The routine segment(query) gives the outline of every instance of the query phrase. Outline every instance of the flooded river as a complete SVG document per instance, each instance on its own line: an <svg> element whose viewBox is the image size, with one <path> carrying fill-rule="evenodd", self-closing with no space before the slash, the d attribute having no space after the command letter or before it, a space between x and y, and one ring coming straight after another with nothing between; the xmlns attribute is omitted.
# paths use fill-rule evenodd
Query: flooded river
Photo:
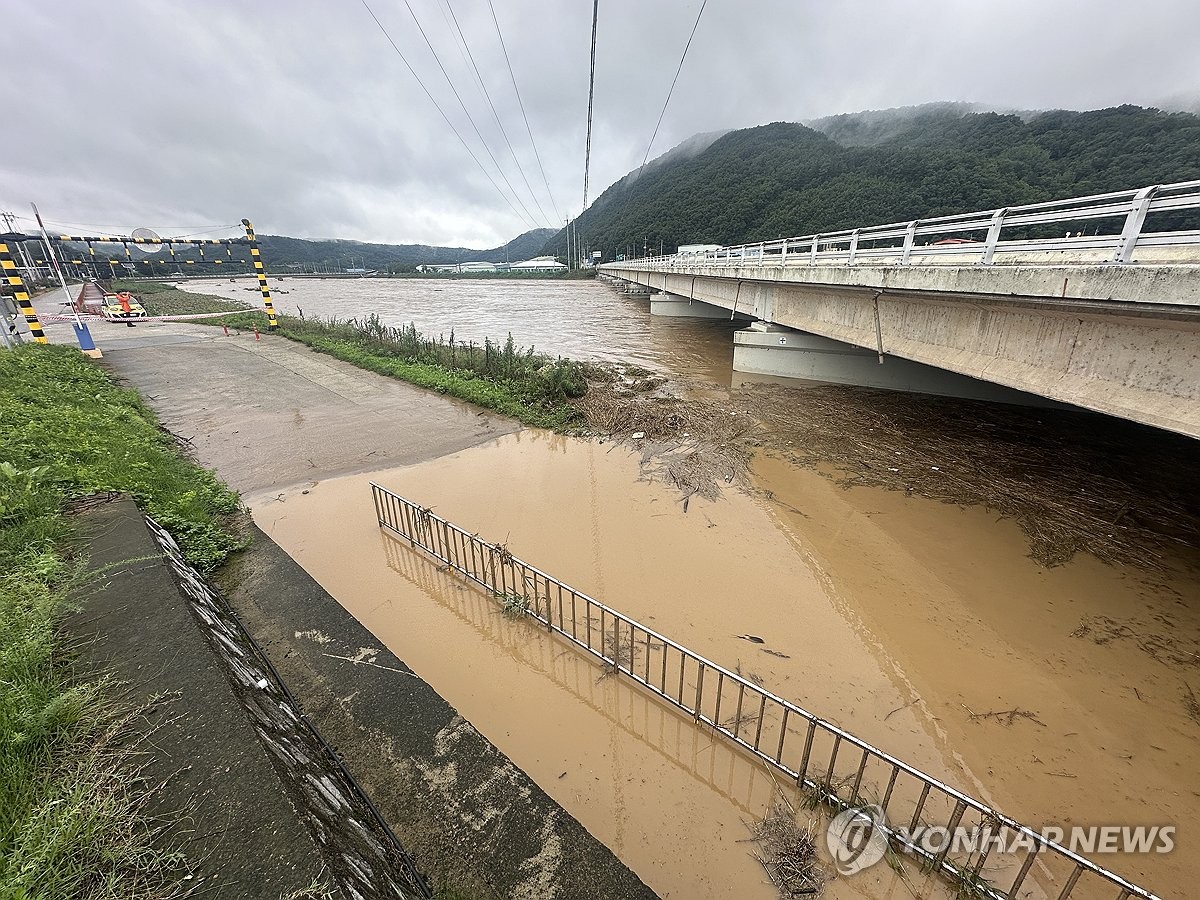
<svg viewBox="0 0 1200 900"><path fill-rule="evenodd" d="M765 813L778 786L767 770L533 626L505 616L493 600L379 531L367 486L371 479L426 506L683 644L1036 828L1048 825L1176 825L1173 853L1100 855L1096 861L1166 896L1185 896L1200 877L1200 589L1189 560L1172 560L1155 572L1106 564L1085 553L1050 569L1030 559L1028 537L1014 522L979 506L958 506L876 487L841 488L827 476L762 451L752 463L753 490L727 488L718 500L681 503L677 489L645 478L638 454L623 446L526 430L480 446L403 468L303 485L249 500L257 521L331 593L664 898L774 897L748 842L748 824ZM594 284L409 281L289 281L279 306L324 315L378 314L387 321L479 339L512 331L517 341L576 356L624 360L719 385L729 385L729 328L723 323L650 319L644 304ZM832 897L938 896L941 889L910 866L906 881L883 865L829 886ZM242 285L225 282L196 285L197 290L241 298Z"/></svg>
<svg viewBox="0 0 1200 900"><path fill-rule="evenodd" d="M346 318L377 314L386 324L397 326L412 323L426 336L455 334L456 340L481 342L486 338L502 342L510 331L520 346L534 346L540 351L576 358L631 363L655 370L711 380L729 386L732 361L732 322L650 317L648 302L632 302L598 281L575 282L448 279L340 279L272 278L272 297L277 309L284 314ZM232 283L228 279L186 282L181 288L261 305L258 290L245 278Z"/></svg>

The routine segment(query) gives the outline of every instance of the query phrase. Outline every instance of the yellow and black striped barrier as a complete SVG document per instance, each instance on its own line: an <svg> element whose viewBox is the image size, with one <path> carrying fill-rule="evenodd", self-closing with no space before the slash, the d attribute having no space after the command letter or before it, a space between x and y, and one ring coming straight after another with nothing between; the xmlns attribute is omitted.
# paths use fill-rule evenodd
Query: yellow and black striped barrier
<svg viewBox="0 0 1200 900"><path fill-rule="evenodd" d="M278 323L271 298L264 267L252 224L249 219L243 218L242 223L245 229L253 265L268 317L268 330L273 331L278 330Z"/></svg>
<svg viewBox="0 0 1200 900"><path fill-rule="evenodd" d="M62 234L64 235L48 235L49 240L55 242L76 242L87 243L91 242L152 245L185 244L196 246L209 245L245 245L250 242L245 238L209 239L181 238L148 238L116 236L79 236ZM39 235L27 235L23 237L28 240L41 240Z"/></svg>
<svg viewBox="0 0 1200 900"><path fill-rule="evenodd" d="M3 272L6 283L14 289L14 299L20 311L24 316L32 336L37 343L48 343L30 299L29 294L8 244L0 241L0 268Z"/></svg>

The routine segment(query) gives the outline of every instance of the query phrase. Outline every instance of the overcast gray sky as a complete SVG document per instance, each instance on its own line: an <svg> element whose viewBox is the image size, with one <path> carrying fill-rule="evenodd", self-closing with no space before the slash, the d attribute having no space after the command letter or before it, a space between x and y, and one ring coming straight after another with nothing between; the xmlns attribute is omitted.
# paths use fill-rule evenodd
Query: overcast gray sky
<svg viewBox="0 0 1200 900"><path fill-rule="evenodd" d="M0 207L26 216L34 199L49 220L120 232L142 224L175 234L251 217L260 233L486 247L497 245L532 226L498 194L451 131L358 0L141 0L5 0L1 29L9 87L0 148ZM940 100L967 100L1004 108L1094 108L1121 104L1194 104L1200 93L1200 4L1194 0L1066 0L813 2L709 0L651 156L697 132ZM408 0L511 184L539 226L581 207L592 3L585 0L492 0L554 198L547 196L485 0ZM591 198L640 163L701 0L600 0ZM404 0L367 1L499 186L506 189L428 51ZM451 27L451 7L541 207L529 196Z"/></svg>

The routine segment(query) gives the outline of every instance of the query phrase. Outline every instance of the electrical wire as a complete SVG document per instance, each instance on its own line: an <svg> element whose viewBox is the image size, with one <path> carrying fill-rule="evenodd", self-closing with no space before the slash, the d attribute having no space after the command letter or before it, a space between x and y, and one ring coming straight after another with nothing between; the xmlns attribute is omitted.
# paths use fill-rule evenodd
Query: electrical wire
<svg viewBox="0 0 1200 900"><path fill-rule="evenodd" d="M415 80L469 155L487 179L516 215L520 218L520 214L509 198L502 190L484 166L422 80L381 22L365 0L359 0L364 7Z"/></svg>
<svg viewBox="0 0 1200 900"><path fill-rule="evenodd" d="M457 89L414 11L409 0L403 1L437 65L467 119L483 146L485 151L530 223L537 228L537 220L529 211L499 164L461 97Z"/></svg>
<svg viewBox="0 0 1200 900"><path fill-rule="evenodd" d="M588 204L590 160L592 137L593 111L597 38L598 8L599 0L594 0L591 40L590 73L589 78L589 93L587 115L587 128L583 190L583 200L582 211L586 211Z"/></svg>
<svg viewBox="0 0 1200 900"><path fill-rule="evenodd" d="M639 174L645 166L677 82L689 49L706 6L708 0L703 0L683 52L673 80L664 103L641 165L639 169Z"/></svg>
<svg viewBox="0 0 1200 900"><path fill-rule="evenodd" d="M488 0L488 4L510 77L511 82L514 89L534 154L556 218L562 218L553 195L530 125L504 40L492 0Z"/></svg>
<svg viewBox="0 0 1200 900"><path fill-rule="evenodd" d="M456 32L475 75L477 81L492 113L494 119L516 165L521 178L542 217L542 222L549 222L550 220L532 188L524 170L500 118L465 37L449 0L443 0L445 7L449 12Z"/></svg>

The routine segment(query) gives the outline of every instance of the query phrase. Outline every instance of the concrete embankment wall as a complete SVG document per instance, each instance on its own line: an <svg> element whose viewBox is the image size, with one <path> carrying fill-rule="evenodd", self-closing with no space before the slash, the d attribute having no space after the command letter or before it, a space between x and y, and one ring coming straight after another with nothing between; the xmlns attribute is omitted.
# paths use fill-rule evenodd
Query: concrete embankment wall
<svg viewBox="0 0 1200 900"><path fill-rule="evenodd" d="M654 900L654 893L378 641L257 528L252 547L227 566L222 580L235 599L216 596L186 567L178 584L133 501L118 500L96 506L83 517L91 563L103 572L102 588L90 593L68 630L81 645L79 667L83 677L107 670L126 686L129 701L146 704L138 761L149 784L158 785L146 810L172 824L159 839L163 849L182 852L190 885L219 900L277 899L322 883L337 897L396 900L426 896L412 885L405 850L436 886L450 885L462 896L573 900ZM372 804L382 813L386 827L375 820Z"/></svg>
<svg viewBox="0 0 1200 900"><path fill-rule="evenodd" d="M182 866L203 896L221 900L286 896L319 880L326 865L296 813L221 666L196 628L194 618L133 501L125 500L97 506L79 517L90 565L100 573L77 613L66 622L66 632L78 644L77 672L85 679L107 671L121 683L124 700L143 709L136 726L140 756L135 759L147 784L158 786L147 801L146 813L172 823L158 839L159 847L182 853Z"/></svg>
<svg viewBox="0 0 1200 900"><path fill-rule="evenodd" d="M237 614L271 656L281 674L304 703L307 714L334 745L417 863L437 884L448 883L469 896L513 898L517 900L652 900L656 895L621 862L359 622L262 531L254 527L252 546L224 567L218 578Z"/></svg>

